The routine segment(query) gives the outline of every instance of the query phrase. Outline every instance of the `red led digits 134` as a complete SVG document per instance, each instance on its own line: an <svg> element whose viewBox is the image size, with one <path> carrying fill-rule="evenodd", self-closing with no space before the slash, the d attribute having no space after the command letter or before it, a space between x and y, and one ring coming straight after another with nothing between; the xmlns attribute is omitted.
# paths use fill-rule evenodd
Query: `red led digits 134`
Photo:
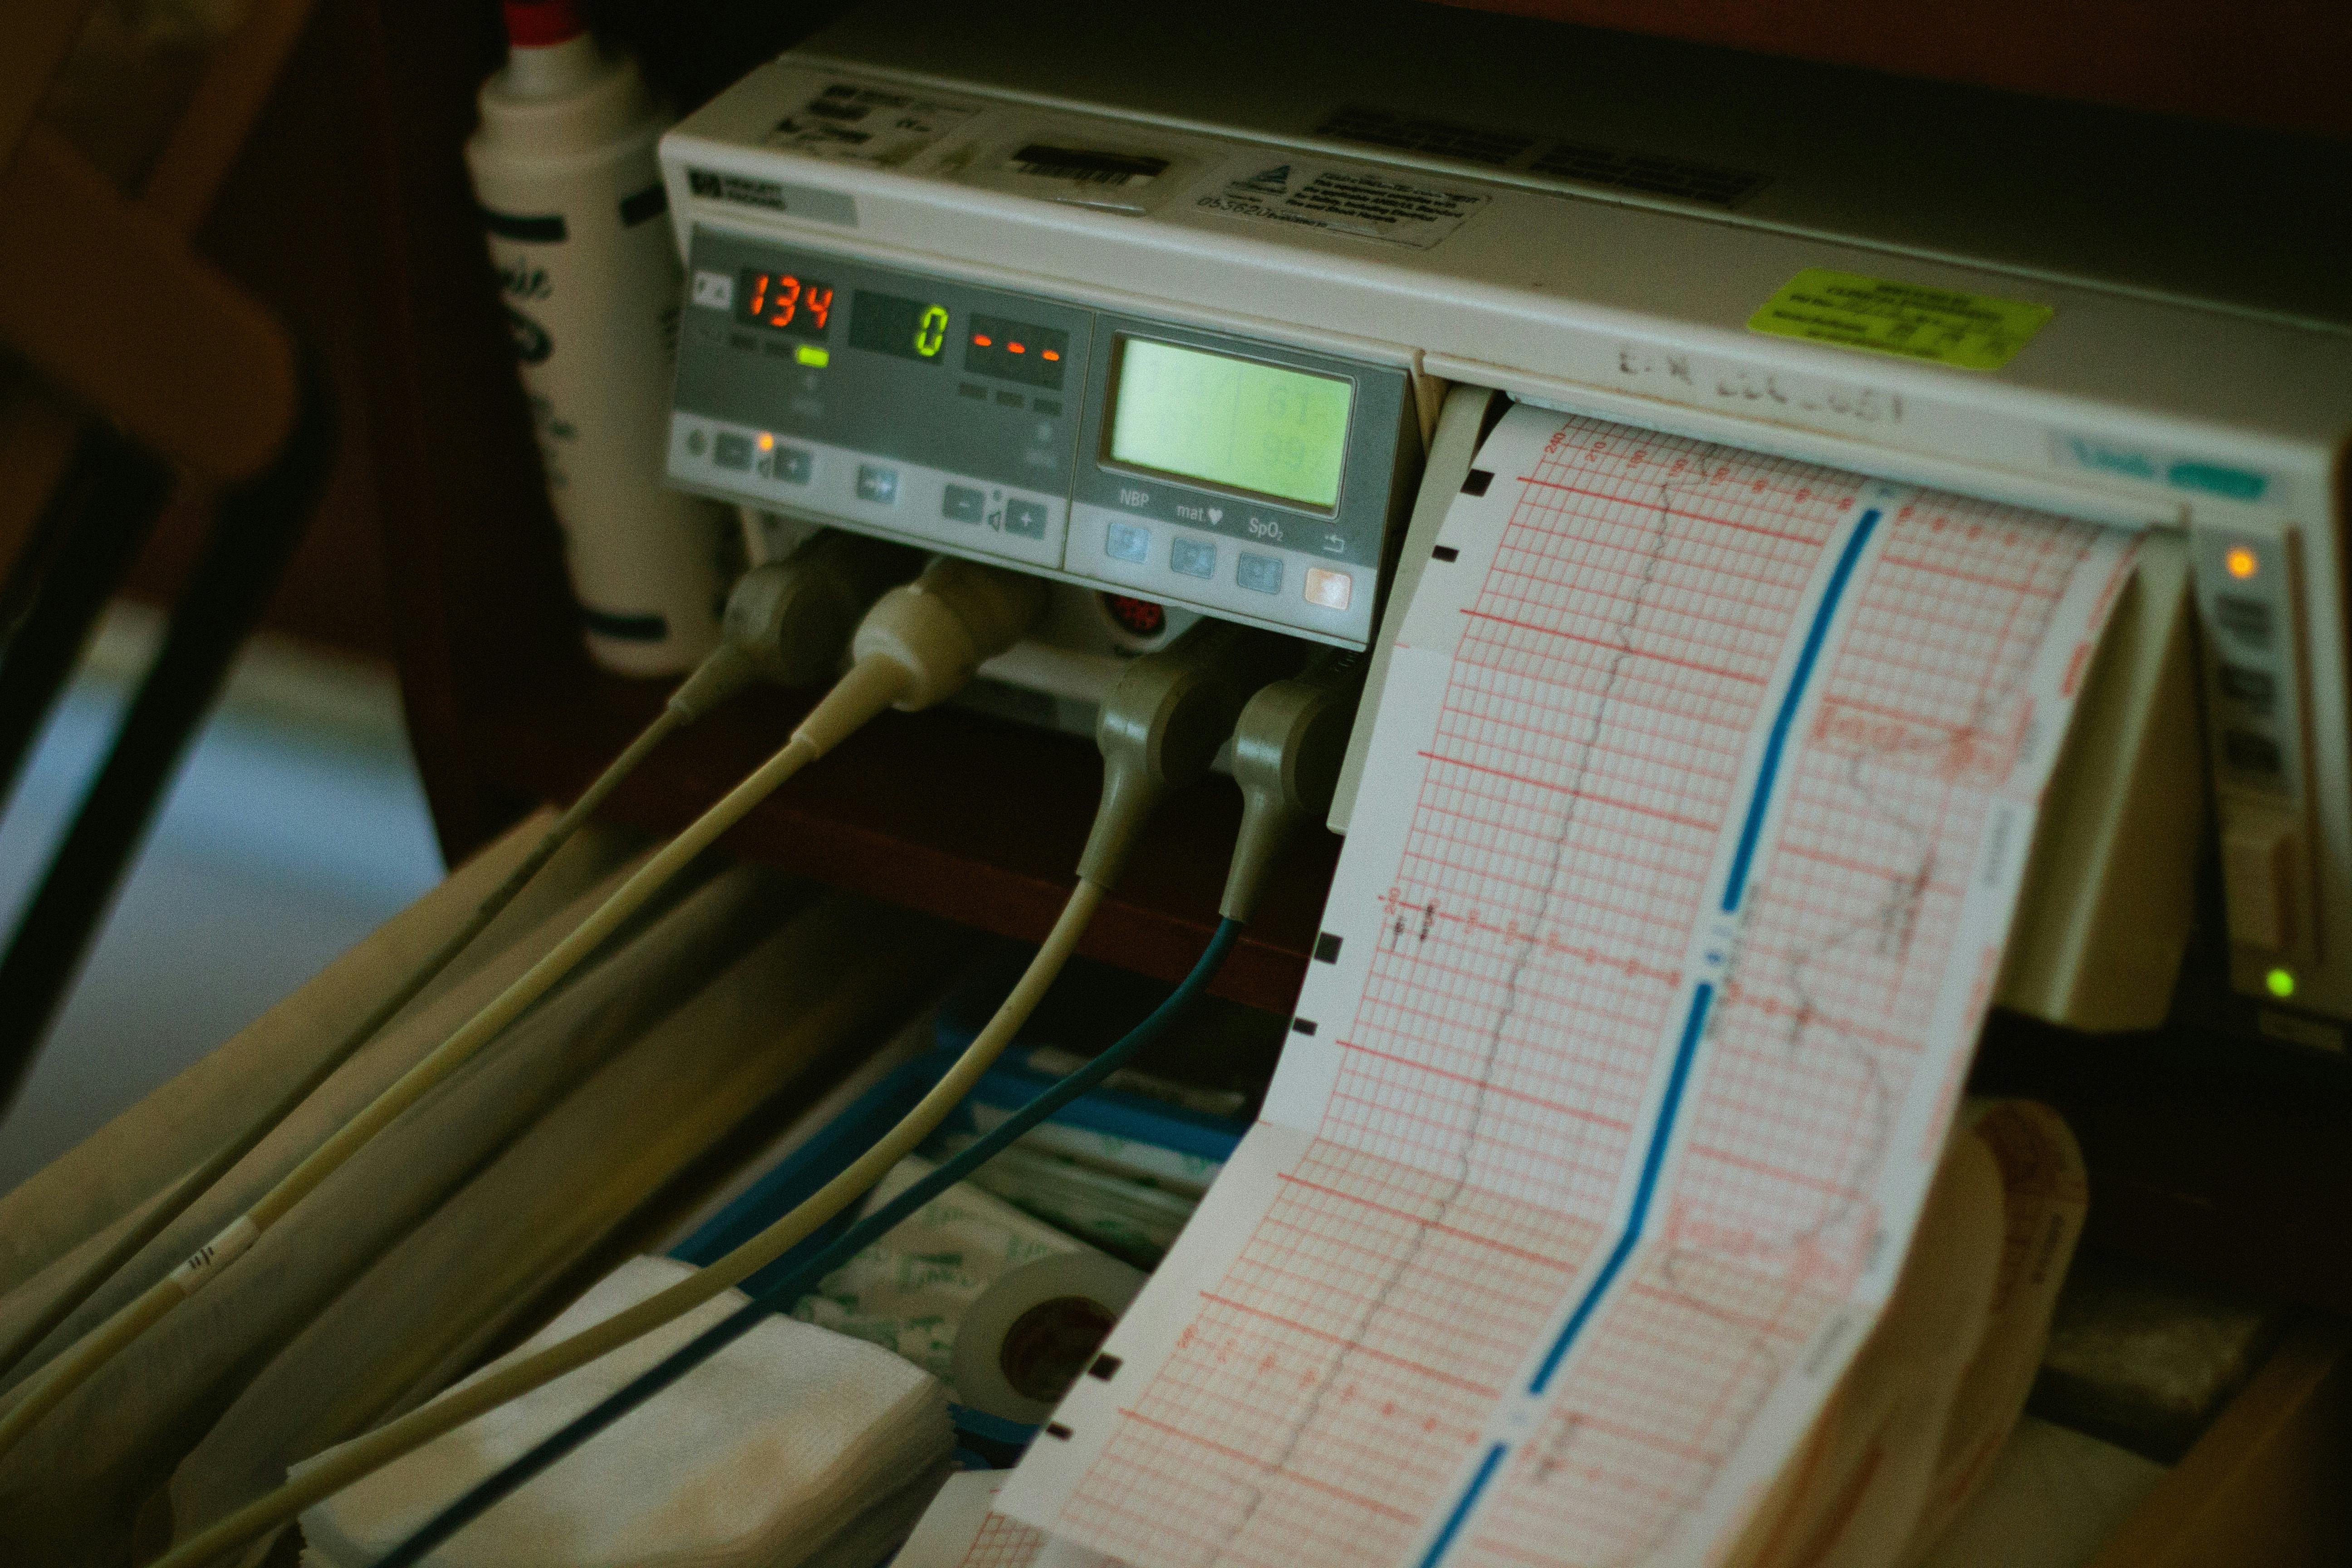
<svg viewBox="0 0 2352 1568"><path fill-rule="evenodd" d="M791 275L748 268L740 280L738 315L742 321L806 337L823 337L826 331L835 292L831 284Z"/></svg>

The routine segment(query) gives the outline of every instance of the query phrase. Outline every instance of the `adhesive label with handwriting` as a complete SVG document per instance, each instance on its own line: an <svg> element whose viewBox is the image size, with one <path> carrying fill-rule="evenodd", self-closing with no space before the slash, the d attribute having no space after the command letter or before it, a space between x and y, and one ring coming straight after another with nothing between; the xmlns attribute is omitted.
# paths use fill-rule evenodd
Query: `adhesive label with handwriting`
<svg viewBox="0 0 2352 1568"><path fill-rule="evenodd" d="M2053 307L1822 268L1809 268L1799 273L1771 297L1747 323L1752 331L1896 355L1968 369L2000 369L2029 342L2054 314Z"/></svg>

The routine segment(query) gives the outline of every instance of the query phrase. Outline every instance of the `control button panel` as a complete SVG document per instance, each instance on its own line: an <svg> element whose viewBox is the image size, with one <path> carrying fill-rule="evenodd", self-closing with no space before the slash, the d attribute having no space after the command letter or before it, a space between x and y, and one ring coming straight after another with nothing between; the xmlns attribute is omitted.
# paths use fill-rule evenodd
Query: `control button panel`
<svg viewBox="0 0 2352 1568"><path fill-rule="evenodd" d="M2261 532L2210 526L2192 528L2190 556L2202 636L2208 734L2233 988L2261 995L2273 981L2321 960L2321 947L2345 938L2328 930L2317 904L2303 714L2298 563L2294 531Z"/></svg>
<svg viewBox="0 0 2352 1568"><path fill-rule="evenodd" d="M767 510L806 515L915 543L1045 569L1061 567L1068 507L1063 497L969 480L961 475L907 462L877 463L862 453L823 445L779 442L771 432L732 428L684 412L673 412L669 462L671 480L702 491L723 494ZM730 437L747 439L760 455L749 473L719 466L714 456Z"/></svg>
<svg viewBox="0 0 2352 1568"><path fill-rule="evenodd" d="M1118 511L1160 535L1217 542L1211 563L1195 556L1185 576L1234 577L1244 552L1263 563L1314 554L1368 578L1379 573L1396 496L1393 479L1405 425L1408 387L1402 372L1300 351L1280 350L1213 331L1106 312L1097 316L1073 494L1076 502ZM1278 583L1268 566L1252 567L1249 590L1296 601L1302 578L1292 569Z"/></svg>
<svg viewBox="0 0 2352 1568"><path fill-rule="evenodd" d="M673 483L740 500L1037 567L1058 568L1078 427L1065 404L1082 384L1094 313L1057 303L713 231L696 232L680 329L669 472Z"/></svg>
<svg viewBox="0 0 2352 1568"><path fill-rule="evenodd" d="M1184 605L1221 617L1291 629L1336 643L1368 613L1369 573L1332 567L1308 552L1262 546L1248 549L1167 529L1147 530L1118 510L1079 503L1072 508L1068 543L1069 569L1136 595ZM1136 553L1139 534L1142 536L1140 559Z"/></svg>
<svg viewBox="0 0 2352 1568"><path fill-rule="evenodd" d="M2294 566L2291 536L2215 531L2199 533L2192 541L2193 567L2203 626L2210 746L2218 786L2252 790L2275 802L2300 795L2302 761L2294 648Z"/></svg>
<svg viewBox="0 0 2352 1568"><path fill-rule="evenodd" d="M1021 294L722 231L698 228L691 242L667 467L673 484L790 515L1014 563L1083 584L1348 646L1368 642L1388 538L1402 520L1420 448L1406 369ZM1079 510L1093 519L1081 541L1069 532Z"/></svg>

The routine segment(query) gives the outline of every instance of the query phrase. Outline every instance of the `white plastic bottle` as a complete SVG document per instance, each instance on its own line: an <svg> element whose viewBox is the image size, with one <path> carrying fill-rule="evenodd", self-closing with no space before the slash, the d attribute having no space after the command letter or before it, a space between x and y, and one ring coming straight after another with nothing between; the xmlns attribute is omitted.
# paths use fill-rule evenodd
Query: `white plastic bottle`
<svg viewBox="0 0 2352 1568"><path fill-rule="evenodd" d="M687 670L715 645L734 542L718 505L665 489L662 479L682 274L669 230L655 143L667 124L633 61L604 55L580 21L573 0L508 0L509 63L480 89L480 126L465 151L498 275L591 656L610 669L640 676Z"/></svg>

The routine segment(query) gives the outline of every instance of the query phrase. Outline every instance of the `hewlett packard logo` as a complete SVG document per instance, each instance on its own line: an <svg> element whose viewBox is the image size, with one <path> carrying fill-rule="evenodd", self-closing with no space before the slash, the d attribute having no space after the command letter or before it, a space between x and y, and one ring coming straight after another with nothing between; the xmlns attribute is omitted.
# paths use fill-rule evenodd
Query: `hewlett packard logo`
<svg viewBox="0 0 2352 1568"><path fill-rule="evenodd" d="M782 186L777 183L700 169L688 169L689 191L698 198L755 205L777 211L785 210L786 204Z"/></svg>

